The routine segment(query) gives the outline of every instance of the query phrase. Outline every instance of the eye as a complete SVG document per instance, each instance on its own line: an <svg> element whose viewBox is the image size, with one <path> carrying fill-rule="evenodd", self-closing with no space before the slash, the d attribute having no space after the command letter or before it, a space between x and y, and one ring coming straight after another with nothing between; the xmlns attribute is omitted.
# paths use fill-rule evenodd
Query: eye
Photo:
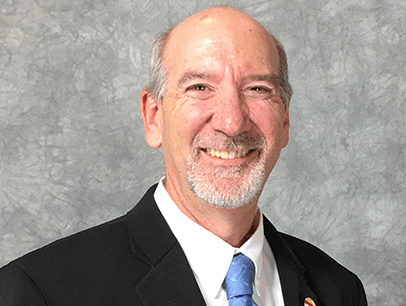
<svg viewBox="0 0 406 306"><path fill-rule="evenodd" d="M198 99L203 100L208 99L214 96L215 92L211 87L205 84L194 84L186 88L186 95L194 99Z"/></svg>
<svg viewBox="0 0 406 306"><path fill-rule="evenodd" d="M187 91L194 90L198 91L202 91L207 90L207 86L203 84L197 84L193 85L187 88Z"/></svg>
<svg viewBox="0 0 406 306"><path fill-rule="evenodd" d="M254 92L260 93L269 92L272 90L270 89L257 86L253 87L251 87L250 90Z"/></svg>
<svg viewBox="0 0 406 306"><path fill-rule="evenodd" d="M255 91L259 91L263 90L263 88L257 87L251 87L250 90Z"/></svg>
<svg viewBox="0 0 406 306"><path fill-rule="evenodd" d="M244 90L243 91L244 96L248 99L251 100L262 100L271 98L273 94L273 89L268 87L262 86L251 86Z"/></svg>

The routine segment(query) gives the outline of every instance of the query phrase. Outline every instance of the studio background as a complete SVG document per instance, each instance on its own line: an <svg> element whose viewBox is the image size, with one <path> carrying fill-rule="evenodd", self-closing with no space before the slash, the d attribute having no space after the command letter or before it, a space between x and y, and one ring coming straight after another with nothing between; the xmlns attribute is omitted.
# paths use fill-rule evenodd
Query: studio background
<svg viewBox="0 0 406 306"><path fill-rule="evenodd" d="M23 254L60 238L124 214L135 205L144 192L164 174L162 151L149 148L145 141L142 122L139 112L139 96L142 86L147 83L150 45L158 33L199 9L211 4L233 4L249 13L271 30L286 46L294 95L291 104L291 138L267 184L260 201L261 208L278 229L309 241L319 247L358 275L364 283L370 305L406 305L406 70L406 2L398 0L289 0L256 1L110 0L3 0L0 4L0 266Z"/></svg>

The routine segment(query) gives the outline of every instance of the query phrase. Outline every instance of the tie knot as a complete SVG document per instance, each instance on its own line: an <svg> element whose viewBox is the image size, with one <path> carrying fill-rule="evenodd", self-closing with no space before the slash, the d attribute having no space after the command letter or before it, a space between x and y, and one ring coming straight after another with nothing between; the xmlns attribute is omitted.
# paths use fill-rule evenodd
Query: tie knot
<svg viewBox="0 0 406 306"><path fill-rule="evenodd" d="M243 254L237 254L233 259L226 276L224 281L225 289L227 296L228 300L237 297L242 297L247 296L252 297L253 291L252 285L254 277L254 265L251 259Z"/></svg>

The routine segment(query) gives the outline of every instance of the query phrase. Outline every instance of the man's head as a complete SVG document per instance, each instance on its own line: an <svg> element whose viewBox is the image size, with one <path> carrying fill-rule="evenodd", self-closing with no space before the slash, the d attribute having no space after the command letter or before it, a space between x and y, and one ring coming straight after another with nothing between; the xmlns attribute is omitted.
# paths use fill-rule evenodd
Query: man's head
<svg viewBox="0 0 406 306"><path fill-rule="evenodd" d="M166 94L167 78L163 62L164 51L170 35L173 29L172 27L159 35L153 44L151 55L150 68L150 72L149 82L147 86L152 95L159 99L163 99ZM268 32L268 34L277 47L279 59L279 73L278 71L279 81L278 86L280 87L281 97L286 108L288 109L290 105L290 101L293 93L292 88L289 82L287 56L284 48L282 44L273 34Z"/></svg>
<svg viewBox="0 0 406 306"><path fill-rule="evenodd" d="M161 36L154 48L152 79L149 85L141 94L141 110L145 127L147 142L153 147L163 146L166 169L166 186L169 193L180 201L202 200L218 207L236 207L256 201L283 148L288 143L289 119L288 107L292 91L288 82L286 56L281 45L265 28L249 15L231 8L215 7L195 14Z"/></svg>

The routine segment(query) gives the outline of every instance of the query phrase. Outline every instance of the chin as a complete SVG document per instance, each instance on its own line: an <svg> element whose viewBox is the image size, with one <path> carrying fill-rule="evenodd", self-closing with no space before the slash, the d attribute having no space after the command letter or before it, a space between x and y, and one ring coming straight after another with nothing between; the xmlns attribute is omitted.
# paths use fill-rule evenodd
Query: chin
<svg viewBox="0 0 406 306"><path fill-rule="evenodd" d="M237 208L247 204L259 197L266 179L265 166L265 162L258 162L253 168L246 165L219 167L213 169L204 167L197 162L190 162L188 169L188 178L190 187L197 197L213 206L217 208Z"/></svg>

